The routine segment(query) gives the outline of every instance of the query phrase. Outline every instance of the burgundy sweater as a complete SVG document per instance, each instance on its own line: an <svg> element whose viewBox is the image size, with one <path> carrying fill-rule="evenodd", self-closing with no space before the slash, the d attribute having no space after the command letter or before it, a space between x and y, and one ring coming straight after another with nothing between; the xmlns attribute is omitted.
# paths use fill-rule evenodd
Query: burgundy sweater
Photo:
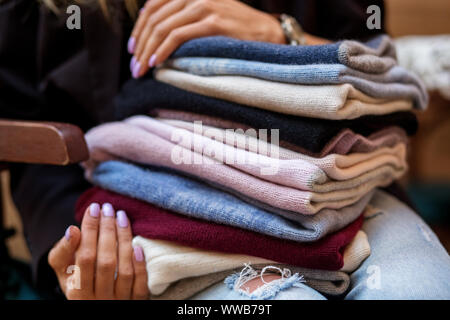
<svg viewBox="0 0 450 320"><path fill-rule="evenodd" d="M330 270L340 270L343 266L343 252L346 245L350 243L362 225L363 221L362 215L355 221L343 229L312 243L302 243L275 238L238 228L209 222L177 214L154 206L148 203L117 194L100 188L94 187L85 192L78 201L76 208L76 220L80 222L88 206L94 202L101 204L108 202L112 204L116 210L125 210L130 221L133 233L147 238L171 241L187 246L208 250L254 256L292 265L306 268Z"/></svg>

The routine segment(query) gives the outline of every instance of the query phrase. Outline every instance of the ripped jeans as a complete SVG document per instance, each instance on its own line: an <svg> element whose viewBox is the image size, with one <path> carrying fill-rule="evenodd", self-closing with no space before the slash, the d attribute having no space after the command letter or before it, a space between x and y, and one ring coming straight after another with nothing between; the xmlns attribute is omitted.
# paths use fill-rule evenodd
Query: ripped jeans
<svg viewBox="0 0 450 320"><path fill-rule="evenodd" d="M341 298L350 300L389 299L450 299L450 257L439 241L437 237L419 216L407 206L392 196L383 191L378 190L369 204L378 209L373 215L366 218L362 228L367 234L371 248L371 255L363 262L359 268L350 275L351 281L350 288ZM291 300L326 300L326 296L311 288L301 279L301 275L291 275L262 286L251 293L246 292L236 285L239 278L236 274L230 276L223 282L217 284L197 294L193 299L218 299L235 300L258 299Z"/></svg>

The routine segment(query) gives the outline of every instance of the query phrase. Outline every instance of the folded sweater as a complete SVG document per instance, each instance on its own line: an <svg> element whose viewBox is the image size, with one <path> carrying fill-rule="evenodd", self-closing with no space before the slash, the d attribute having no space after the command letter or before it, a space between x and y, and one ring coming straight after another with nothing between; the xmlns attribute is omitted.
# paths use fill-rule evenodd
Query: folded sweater
<svg viewBox="0 0 450 320"><path fill-rule="evenodd" d="M152 240L138 236L133 239L133 246L139 245L143 248L147 265L148 281L148 285L151 293L155 295L161 294L174 282L178 280L233 269L239 267L244 267L244 264L274 264L276 262L255 257L243 255L230 254L213 251L206 251L180 245L170 242L158 240ZM355 231L351 240L346 243L356 242L358 244L339 247L340 266L343 266L344 262L350 263L354 266L358 266L370 253L370 247L364 232L360 231ZM327 261L336 250L337 246L333 245L326 250L309 248L304 254L304 260L301 264L306 265L309 260ZM353 252L349 255L351 258L358 257L359 261L345 261L346 254L347 250L351 251L356 250L363 250L359 253ZM314 269L314 267L305 267L307 268ZM316 262L312 265L318 265Z"/></svg>
<svg viewBox="0 0 450 320"><path fill-rule="evenodd" d="M386 35L380 35L373 38L364 43L348 40L321 45L309 46L311 45L302 45L296 46L273 44L264 42L239 40L227 37L217 36L200 38L188 41L179 47L172 56L173 58L184 57L206 57L227 58L293 65L326 64L342 64L361 71L371 73L382 73L389 69L396 64L396 56L394 44L390 38Z"/></svg>
<svg viewBox="0 0 450 320"><path fill-rule="evenodd" d="M91 158L83 164L89 176L98 162L115 159L125 159L144 164L162 166L181 171L232 191L275 207L285 210L308 214L313 214L323 208L340 208L354 203L369 191L378 186L386 186L404 172L405 168L398 164L398 171L393 175L384 175L372 177L369 170L375 169L380 166L368 166L366 175L358 176L348 180L340 181L330 180L322 169L301 159L297 160L281 160L265 157L255 154L258 158L263 158L261 167L253 164L253 160L244 163L237 161L230 165L203 154L192 151L159 136L163 132L164 124L157 120L147 117L133 117L124 122L108 123L92 129L85 135ZM151 130L156 130L162 129L155 135ZM229 147L233 151L243 151ZM269 164L268 168L263 166Z"/></svg>
<svg viewBox="0 0 450 320"><path fill-rule="evenodd" d="M139 80L133 79L128 81L122 88L121 93L115 98L115 118L120 120L131 115L140 114L148 114L151 110L159 108L188 111L234 121L245 124L257 129L279 129L280 139L294 144L314 153L320 153L334 137L338 136L343 131L349 129L356 133L367 136L383 128L394 126L398 126L404 129L409 135L413 135L417 130L417 120L414 114L410 112L402 112L380 116L366 116L352 120L339 120L339 121L291 116L255 108L251 108L219 99L212 98L182 90L147 77Z"/></svg>
<svg viewBox="0 0 450 320"><path fill-rule="evenodd" d="M354 119L366 115L382 115L399 111L406 111L412 109L412 101L407 99L400 99L392 100L371 98L349 84L329 85L304 85L276 82L240 76L217 76L205 77L166 68L159 68L154 71L154 76L158 80L188 91L253 107L291 115L337 120L346 119Z"/></svg>
<svg viewBox="0 0 450 320"><path fill-rule="evenodd" d="M180 58L168 61L166 66L194 74L204 76L230 75L251 77L278 82L310 85L333 84L349 83L362 92L374 98L389 99L411 99L417 109L425 109L428 103L428 96L425 87L419 78L411 72L403 68L396 66L381 74L373 74L358 71L341 64L287 65L244 60L194 57Z"/></svg>
<svg viewBox="0 0 450 320"><path fill-rule="evenodd" d="M303 177L292 176L291 170L302 167L305 162L312 164L323 170L328 177L335 180L346 180L354 178L384 165L390 165L395 168L406 168L406 145L402 142L390 147L382 147L366 153L355 153L344 155L330 154L320 158L311 157L279 146L240 132L225 130L186 123L164 121L154 122L150 117L133 117L126 121L158 135L188 149L208 155L233 166L244 159L247 163L254 162L254 166L261 166L260 172L252 170L252 168L238 168L261 178L281 184L299 188L303 190L320 190L315 188L314 184L324 184L324 180L310 181L305 184L299 184ZM289 175L283 177L284 170L288 171ZM265 170L261 167L272 168L274 170ZM280 178L276 179L279 173Z"/></svg>
<svg viewBox="0 0 450 320"><path fill-rule="evenodd" d="M82 194L77 203L75 217L78 222L82 220L84 213L90 204L94 202L102 204L107 202L112 204L117 210L125 210L130 221L133 234L152 239L165 240L195 248L230 253L250 255L276 261L298 265L304 249L307 245L292 241L285 240L269 236L235 227L214 223L185 216L160 208L148 203L96 187L94 187ZM358 215L351 221L345 221L346 218L330 218L336 222L333 230L325 230L320 235L325 244L328 241L325 232L332 231L339 233L344 228L358 219L362 212L360 209ZM296 224L298 231L302 228L301 224ZM343 269L348 271L348 266ZM312 229L309 233L312 235Z"/></svg>
<svg viewBox="0 0 450 320"><path fill-rule="evenodd" d="M304 215L283 211L284 216L289 216L290 220L280 215L274 214L242 200L228 193L210 187L200 182L164 170L151 167L144 169L131 164L114 161L109 161L100 164L94 171L90 179L92 183L108 190L153 204L158 207L173 211L183 215L208 221L253 231L277 238L291 240L299 242L311 242L321 238L328 234L338 231L356 219L361 213L374 193L370 192L353 205L338 210L324 209L312 216Z"/></svg>
<svg viewBox="0 0 450 320"><path fill-rule="evenodd" d="M314 153L284 140L279 140L280 154L283 153L283 148L289 150L304 154L312 157L321 158L329 154L367 153L375 150L381 147L392 147L399 143L407 144L408 140L406 132L401 127L391 126L370 134L367 138L348 129L342 130L337 136L333 137L320 153ZM203 135L207 135L207 133L219 129L235 129L234 135L239 137L239 131L244 131L245 136L245 140L253 140L259 137L259 131L244 124L215 117L183 111L164 109L156 109L151 112L153 116L174 126L194 131L193 122L201 122L203 129ZM271 142L271 130L265 130L266 139ZM267 147L268 152L273 149L271 146ZM250 141L245 148L249 150ZM236 148L241 146L235 144Z"/></svg>

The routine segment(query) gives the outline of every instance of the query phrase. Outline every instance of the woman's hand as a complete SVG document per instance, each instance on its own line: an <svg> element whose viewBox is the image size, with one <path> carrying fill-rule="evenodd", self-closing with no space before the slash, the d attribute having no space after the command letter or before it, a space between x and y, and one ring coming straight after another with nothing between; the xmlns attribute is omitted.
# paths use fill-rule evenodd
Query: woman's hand
<svg viewBox="0 0 450 320"><path fill-rule="evenodd" d="M132 70L133 77L137 78L144 74L152 67L165 61L178 46L191 39L207 36L222 35L244 40L251 40L278 43L285 43L285 36L278 20L271 15L252 8L247 5L235 0L148 0L141 11L130 38L128 45L129 52L134 54L130 66Z"/></svg>
<svg viewBox="0 0 450 320"><path fill-rule="evenodd" d="M81 230L74 226L68 228L65 235L51 250L48 257L48 262L55 272L62 290L68 299L144 299L148 298L147 276L142 248L138 247L132 248L132 234L128 219L124 211L117 211L117 217L112 206L107 203L103 205L101 210L98 204L94 203L86 210L81 226Z"/></svg>

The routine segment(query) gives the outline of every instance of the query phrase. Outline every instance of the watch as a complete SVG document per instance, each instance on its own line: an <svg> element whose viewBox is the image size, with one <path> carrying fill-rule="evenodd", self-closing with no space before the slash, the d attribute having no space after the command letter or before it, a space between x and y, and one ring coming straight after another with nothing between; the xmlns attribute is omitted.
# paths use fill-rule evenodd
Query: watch
<svg viewBox="0 0 450 320"><path fill-rule="evenodd" d="M280 23L285 36L288 41L290 45L306 45L306 40L303 29L295 18L289 15L285 14L280 14L279 19Z"/></svg>

